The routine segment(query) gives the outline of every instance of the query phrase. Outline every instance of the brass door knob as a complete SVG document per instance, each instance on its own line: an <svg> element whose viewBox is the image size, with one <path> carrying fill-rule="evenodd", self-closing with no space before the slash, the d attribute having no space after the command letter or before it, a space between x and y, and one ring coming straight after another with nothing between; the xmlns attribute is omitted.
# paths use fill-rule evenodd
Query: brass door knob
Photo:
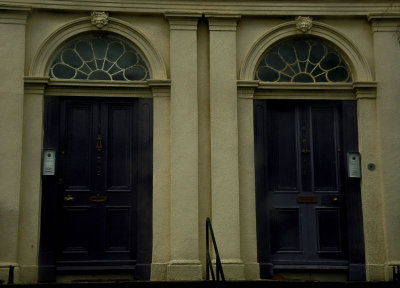
<svg viewBox="0 0 400 288"><path fill-rule="evenodd" d="M68 195L64 197L64 201L68 201L68 202L76 200L75 199L73 196L69 195Z"/></svg>

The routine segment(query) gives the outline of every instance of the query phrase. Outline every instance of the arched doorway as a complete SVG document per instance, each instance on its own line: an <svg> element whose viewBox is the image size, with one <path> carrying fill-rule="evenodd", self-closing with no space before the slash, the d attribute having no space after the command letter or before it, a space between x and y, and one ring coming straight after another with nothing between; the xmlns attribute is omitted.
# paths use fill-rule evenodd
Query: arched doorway
<svg viewBox="0 0 400 288"><path fill-rule="evenodd" d="M277 270L303 271L308 270L342 271L348 273L350 280L363 280L365 276L361 205L360 178L349 178L347 160L349 153L358 152L357 113L357 104L353 90L353 68L335 46L318 37L302 36L284 38L267 48L254 65L253 79L259 81L254 93L254 130L258 257L262 278L271 278Z"/></svg>
<svg viewBox="0 0 400 288"><path fill-rule="evenodd" d="M47 72L50 78L45 91L44 106L44 137L43 146L44 156L49 155L55 159L55 165L52 171L43 166L41 234L39 260L39 282L55 281L57 274L100 271L109 272L124 271L135 275L135 279L149 279L152 250L152 203L153 99L147 80L152 77L147 60L139 49L129 41L115 34L109 33L92 32L78 35L65 43L51 59Z"/></svg>

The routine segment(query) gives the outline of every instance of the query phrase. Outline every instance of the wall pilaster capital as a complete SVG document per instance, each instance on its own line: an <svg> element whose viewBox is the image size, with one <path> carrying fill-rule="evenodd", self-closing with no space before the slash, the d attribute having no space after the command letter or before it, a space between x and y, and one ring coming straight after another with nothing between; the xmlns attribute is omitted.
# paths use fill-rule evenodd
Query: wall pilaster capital
<svg viewBox="0 0 400 288"><path fill-rule="evenodd" d="M390 13L390 12L386 13L372 13L368 14L368 20L371 22L372 26L373 32L399 32L400 30L400 13L394 12Z"/></svg>
<svg viewBox="0 0 400 288"><path fill-rule="evenodd" d="M215 14L211 13L209 14L205 14L205 18L208 20L209 26L209 30L212 31L236 31L238 21L241 19L241 15L237 14Z"/></svg>
<svg viewBox="0 0 400 288"><path fill-rule="evenodd" d="M26 76L28 77L24 77L24 94L27 95L44 95L44 92L47 85L49 81L49 77L30 77Z"/></svg>
<svg viewBox="0 0 400 288"><path fill-rule="evenodd" d="M21 25L25 25L27 20L28 14L30 14L32 10L33 9L29 6L19 5L1 5L0 8L0 24L8 24Z"/></svg>
<svg viewBox="0 0 400 288"><path fill-rule="evenodd" d="M149 80L147 81L152 90L153 97L170 97L171 91L171 80L167 79L168 80Z"/></svg>
<svg viewBox="0 0 400 288"><path fill-rule="evenodd" d="M376 99L377 95L377 82L354 82L353 84L353 88L355 92L356 98L357 100L364 99Z"/></svg>
<svg viewBox="0 0 400 288"><path fill-rule="evenodd" d="M259 81L255 80L238 80L237 82L238 98L243 99L253 99L255 90L258 86L259 85Z"/></svg>
<svg viewBox="0 0 400 288"><path fill-rule="evenodd" d="M197 30L198 26L198 22L202 15L203 14L191 11L185 11L181 12L167 12L164 14L165 18L169 21L170 26L170 30Z"/></svg>

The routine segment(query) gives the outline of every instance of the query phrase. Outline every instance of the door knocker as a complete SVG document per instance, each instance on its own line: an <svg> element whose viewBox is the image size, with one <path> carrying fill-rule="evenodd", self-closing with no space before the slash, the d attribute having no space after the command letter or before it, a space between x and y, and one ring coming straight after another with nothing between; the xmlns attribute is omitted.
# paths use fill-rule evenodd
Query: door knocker
<svg viewBox="0 0 400 288"><path fill-rule="evenodd" d="M96 148L98 152L101 152L103 148L102 141L103 139L101 135L98 135L96 138Z"/></svg>
<svg viewBox="0 0 400 288"><path fill-rule="evenodd" d="M310 149L309 151L307 144L307 140L305 139L302 140L303 147L301 152L303 153L301 154L308 154L310 153Z"/></svg>

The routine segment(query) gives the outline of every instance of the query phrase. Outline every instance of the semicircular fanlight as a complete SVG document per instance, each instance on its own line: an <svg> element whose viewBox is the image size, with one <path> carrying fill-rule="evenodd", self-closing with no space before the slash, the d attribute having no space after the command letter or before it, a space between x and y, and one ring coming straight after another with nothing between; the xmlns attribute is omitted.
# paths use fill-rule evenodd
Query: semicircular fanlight
<svg viewBox="0 0 400 288"><path fill-rule="evenodd" d="M86 34L70 42L57 54L50 67L49 74L51 78L62 79L93 80L137 81L149 79L150 77L147 66L138 50L131 44L121 39L111 35L97 34Z"/></svg>
<svg viewBox="0 0 400 288"><path fill-rule="evenodd" d="M300 82L305 83L328 82L352 82L352 76L348 65L336 50L328 45L316 39L293 38L282 42L274 46L263 55L257 67L255 75L255 80L270 82Z"/></svg>

